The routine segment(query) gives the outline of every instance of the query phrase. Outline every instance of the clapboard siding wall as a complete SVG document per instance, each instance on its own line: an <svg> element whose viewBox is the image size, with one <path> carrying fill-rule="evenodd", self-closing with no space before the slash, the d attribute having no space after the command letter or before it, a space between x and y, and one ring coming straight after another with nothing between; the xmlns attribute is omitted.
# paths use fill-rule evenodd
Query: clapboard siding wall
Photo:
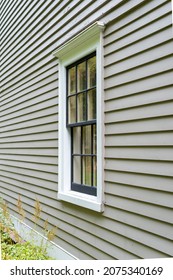
<svg viewBox="0 0 173 280"><path fill-rule="evenodd" d="M134 239L146 246L142 254L146 256L154 254L155 256L159 255L159 251L166 254L172 254L171 246L173 235L172 217L173 199L172 177L173 173L172 135L173 123L172 115L173 111L172 90L172 77L173 60L172 55L171 18L170 1L162 1L162 4L139 18L137 12L120 20L118 24L107 28L105 34L105 97L106 149L105 158L106 202L112 209L112 216L128 225L125 238ZM149 253L151 248L158 251Z"/></svg>
<svg viewBox="0 0 173 280"><path fill-rule="evenodd" d="M40 200L42 207L41 230L44 220L48 218L50 225L58 226L55 242L80 259L123 259L168 257L173 255L172 245L173 233L173 170L173 158L172 145L173 141L172 66L171 1L160 0L146 1L75 1L24 1L9 1L1 0L1 46L0 145L0 186L1 196L7 201L12 214L17 215L16 200L21 193L28 224L32 225L33 206L36 197ZM105 101L105 208L103 213L97 213L57 200L58 178L58 61L52 54L56 48L97 20L105 21L106 25L104 36L104 79Z"/></svg>

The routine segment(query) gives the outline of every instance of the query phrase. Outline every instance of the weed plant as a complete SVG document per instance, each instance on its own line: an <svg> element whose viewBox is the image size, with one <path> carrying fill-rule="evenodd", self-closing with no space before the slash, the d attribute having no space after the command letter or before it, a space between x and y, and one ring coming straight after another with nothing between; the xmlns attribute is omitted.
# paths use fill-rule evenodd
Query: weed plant
<svg viewBox="0 0 173 280"><path fill-rule="evenodd" d="M38 226L41 219L41 212L42 210L41 205L38 199L35 200L33 217L32 219L34 223L34 228L31 232L31 236L29 238L30 242L27 242L21 238L17 231L15 230L14 226L10 217L10 213L6 203L1 199L0 202L0 221L1 243L1 259L4 260L48 260L52 259L47 254L47 252L49 241L52 241L54 238L56 233L57 227L52 227L49 231L49 223L47 219L44 223L43 232L46 239L43 237L39 246L34 245L34 239L32 235L34 231ZM23 208L20 194L17 201L17 208L20 219L19 219L22 223L26 217L26 213Z"/></svg>

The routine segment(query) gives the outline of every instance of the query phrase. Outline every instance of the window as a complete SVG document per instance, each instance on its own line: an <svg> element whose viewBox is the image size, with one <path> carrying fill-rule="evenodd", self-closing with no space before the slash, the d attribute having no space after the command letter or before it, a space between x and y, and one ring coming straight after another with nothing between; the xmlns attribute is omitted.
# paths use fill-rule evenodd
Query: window
<svg viewBox="0 0 173 280"><path fill-rule="evenodd" d="M71 176L71 189L75 191L92 195L97 195L97 145L96 112L96 53L93 53L79 61L67 67L67 126L71 128L71 165L72 169Z"/></svg>
<svg viewBox="0 0 173 280"><path fill-rule="evenodd" d="M97 22L58 48L54 55L58 57L59 61L59 153L58 188L58 199L97 211L102 212L104 203L103 162L103 134L103 114L104 110L103 105L103 89L102 85L103 81L103 67L102 32L105 26L101 23Z"/></svg>

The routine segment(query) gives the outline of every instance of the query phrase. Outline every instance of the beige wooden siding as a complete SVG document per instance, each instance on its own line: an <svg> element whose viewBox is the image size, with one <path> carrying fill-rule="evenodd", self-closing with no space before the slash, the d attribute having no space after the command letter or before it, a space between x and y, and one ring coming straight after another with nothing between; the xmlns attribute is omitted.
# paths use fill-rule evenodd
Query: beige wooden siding
<svg viewBox="0 0 173 280"><path fill-rule="evenodd" d="M172 254L173 222L172 216L173 202L173 162L172 144L173 140L173 123L172 82L173 75L172 70L173 66L171 24L171 1L160 1L160 5L153 10L148 11L138 19L132 14L120 20L118 25L114 24L107 28L105 34L105 120L106 124L105 131L106 136L105 167L106 195L106 204L113 209L108 213L127 225L126 238L132 239L136 229L144 231L136 233L136 241L153 249L166 254ZM145 248L143 254L148 254ZM157 1L149 1L149 4Z"/></svg>
<svg viewBox="0 0 173 280"><path fill-rule="evenodd" d="M80 259L125 259L166 257L173 256L172 244L173 234L173 219L172 210L173 206L172 169L173 154L172 149L173 138L172 103L172 65L171 1L158 0L148 1L139 0L135 1L85 1L38 1L9 1L1 0L1 74L0 111L0 194L7 201L12 214L17 215L16 201L20 193L27 216L26 222L31 226L34 201L36 197L41 201L43 213L38 230L42 229L44 219L48 218L51 226L58 226L55 242ZM57 201L58 181L58 84L59 86L58 61L52 54L56 48L98 19L106 23L104 38L105 135L105 210L101 214L67 203Z"/></svg>

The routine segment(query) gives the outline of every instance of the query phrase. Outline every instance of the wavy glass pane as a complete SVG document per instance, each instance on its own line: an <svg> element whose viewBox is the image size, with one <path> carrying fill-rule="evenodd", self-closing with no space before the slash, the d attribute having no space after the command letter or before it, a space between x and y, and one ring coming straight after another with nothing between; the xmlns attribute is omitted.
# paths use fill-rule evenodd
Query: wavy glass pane
<svg viewBox="0 0 173 280"><path fill-rule="evenodd" d="M77 103L78 105L77 104L78 108L77 106L78 112L78 122L85 121L86 121L87 103L86 105L86 93L83 93L78 95Z"/></svg>
<svg viewBox="0 0 173 280"><path fill-rule="evenodd" d="M73 67L69 69L68 72L68 95L76 93L76 67Z"/></svg>
<svg viewBox="0 0 173 280"><path fill-rule="evenodd" d="M81 127L74 127L73 130L73 154L81 154Z"/></svg>
<svg viewBox="0 0 173 280"><path fill-rule="evenodd" d="M91 157L87 156L83 156L83 184L86 185L90 186L92 185L91 181L92 175L92 170L91 168L92 164L91 166L92 160L91 162Z"/></svg>
<svg viewBox="0 0 173 280"><path fill-rule="evenodd" d="M92 153L91 148L91 128L93 127L89 126L85 126L81 129L83 129L83 138L82 149L82 153L85 154L90 154Z"/></svg>
<svg viewBox="0 0 173 280"><path fill-rule="evenodd" d="M86 88L86 63L85 61L81 63L77 66L77 75L78 87L77 91L79 92L85 90Z"/></svg>
<svg viewBox="0 0 173 280"><path fill-rule="evenodd" d="M88 92L88 120L92 120L96 119L96 90L94 89L89 91Z"/></svg>
<svg viewBox="0 0 173 280"><path fill-rule="evenodd" d="M73 159L73 182L79 184L83 183L81 181L81 157L79 156L74 156Z"/></svg>
<svg viewBox="0 0 173 280"><path fill-rule="evenodd" d="M93 57L88 60L87 69L88 67L88 88L90 88L96 86L96 56Z"/></svg>
<svg viewBox="0 0 173 280"><path fill-rule="evenodd" d="M71 96L73 97L69 97L68 100L68 122L69 124L77 122L76 121L76 96Z"/></svg>

